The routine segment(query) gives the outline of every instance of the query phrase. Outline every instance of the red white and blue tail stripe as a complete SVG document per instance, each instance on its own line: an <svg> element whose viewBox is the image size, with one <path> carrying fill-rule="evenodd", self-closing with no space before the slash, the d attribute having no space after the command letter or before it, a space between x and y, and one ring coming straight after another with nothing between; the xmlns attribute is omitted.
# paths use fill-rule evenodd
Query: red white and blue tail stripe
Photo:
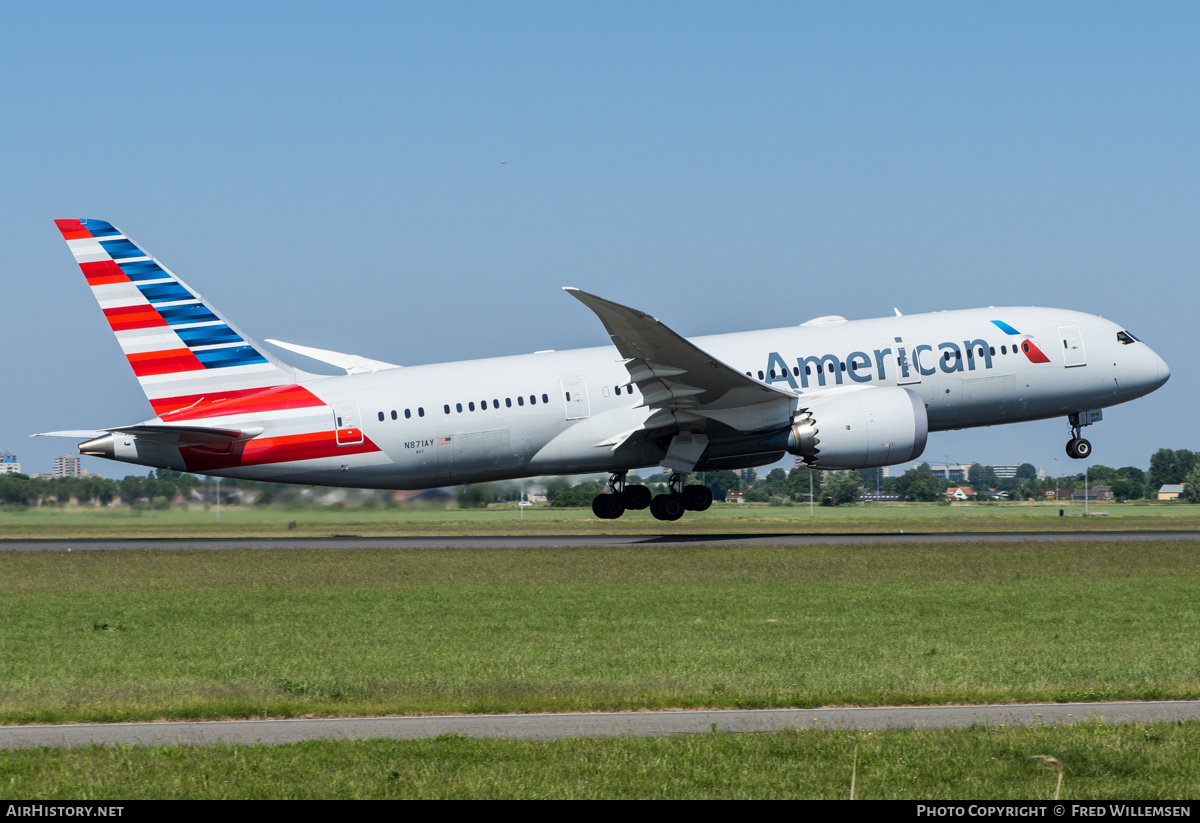
<svg viewBox="0 0 1200 823"><path fill-rule="evenodd" d="M194 406L222 401L294 382L294 371L270 356L175 275L109 223L93 219L61 219L55 221L79 265L156 414L160 415Z"/></svg>

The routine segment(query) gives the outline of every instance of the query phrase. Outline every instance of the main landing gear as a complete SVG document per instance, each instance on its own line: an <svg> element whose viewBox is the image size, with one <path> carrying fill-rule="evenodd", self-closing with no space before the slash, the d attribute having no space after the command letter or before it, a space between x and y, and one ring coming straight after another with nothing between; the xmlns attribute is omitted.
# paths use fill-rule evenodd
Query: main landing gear
<svg viewBox="0 0 1200 823"><path fill-rule="evenodd" d="M652 496L648 487L641 485L625 485L626 472L612 474L608 483L609 491L596 496L592 503L593 514L602 519L617 519L628 509L639 510L649 507L652 515L658 520L673 521L680 519L685 511L704 511L710 507L713 499L711 490L701 485L683 485L687 475L679 472L673 473L668 481L668 493Z"/></svg>
<svg viewBox="0 0 1200 823"><path fill-rule="evenodd" d="M1069 418L1071 433L1071 438L1066 445L1066 452L1069 457L1076 459L1084 459L1090 457L1092 453L1092 447L1089 441L1080 436L1081 427L1080 414L1071 414Z"/></svg>
<svg viewBox="0 0 1200 823"><path fill-rule="evenodd" d="M596 496L592 503L593 514L602 519L615 519L621 517L626 510L642 510L652 505L652 492L644 485L626 485L626 471L612 474L608 483L609 491Z"/></svg>

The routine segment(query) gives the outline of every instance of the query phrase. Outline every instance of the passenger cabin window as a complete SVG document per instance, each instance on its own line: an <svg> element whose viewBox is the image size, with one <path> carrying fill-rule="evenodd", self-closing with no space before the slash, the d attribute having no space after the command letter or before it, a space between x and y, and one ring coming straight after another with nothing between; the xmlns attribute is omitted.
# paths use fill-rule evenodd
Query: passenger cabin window
<svg viewBox="0 0 1200 823"><path fill-rule="evenodd" d="M424 417L424 411L423 407L419 407L418 410L418 416L420 417Z"/></svg>
<svg viewBox="0 0 1200 823"><path fill-rule="evenodd" d="M444 404L444 410L445 414L449 415L450 413L450 407L447 403L445 406Z"/></svg>
<svg viewBox="0 0 1200 823"><path fill-rule="evenodd" d="M542 402L544 403L548 403L548 395L546 394L542 394Z"/></svg>
<svg viewBox="0 0 1200 823"><path fill-rule="evenodd" d="M472 401L468 403L468 408L471 412L475 411L475 405L473 401Z"/></svg>
<svg viewBox="0 0 1200 823"><path fill-rule="evenodd" d="M397 411L392 409L391 414L391 418L394 420L398 419ZM408 415L408 413L406 409L406 418Z"/></svg>
<svg viewBox="0 0 1200 823"><path fill-rule="evenodd" d="M507 407L511 408L512 404L512 402L511 398L506 398L505 402Z"/></svg>
<svg viewBox="0 0 1200 823"><path fill-rule="evenodd" d="M522 396L517 397L518 406L523 406L524 404L524 397Z"/></svg>
<svg viewBox="0 0 1200 823"><path fill-rule="evenodd" d="M460 413L464 410L461 403L457 403L455 404L457 412Z"/></svg>
<svg viewBox="0 0 1200 823"><path fill-rule="evenodd" d="M409 409L405 409L404 414L406 419L411 419L411 410Z"/></svg>
<svg viewBox="0 0 1200 823"><path fill-rule="evenodd" d="M530 402L531 406L536 404L536 396L531 395L530 398Z"/></svg>
<svg viewBox="0 0 1200 823"><path fill-rule="evenodd" d="M760 380L764 379L764 375L763 371L759 370L757 373Z"/></svg>

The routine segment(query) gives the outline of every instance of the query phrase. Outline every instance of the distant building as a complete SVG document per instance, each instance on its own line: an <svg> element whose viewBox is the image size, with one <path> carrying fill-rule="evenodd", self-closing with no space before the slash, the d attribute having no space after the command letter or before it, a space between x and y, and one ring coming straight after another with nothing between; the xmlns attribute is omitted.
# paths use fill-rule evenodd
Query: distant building
<svg viewBox="0 0 1200 823"><path fill-rule="evenodd" d="M944 464L940 465L931 465L931 470L934 476L944 480L951 481L956 480L960 481L967 478L971 464Z"/></svg>
<svg viewBox="0 0 1200 823"><path fill-rule="evenodd" d="M992 466L996 479L1015 479L1019 465L1007 465L1005 466Z"/></svg>
<svg viewBox="0 0 1200 823"><path fill-rule="evenodd" d="M970 486L955 486L947 489L945 495L947 498L959 500L967 500L974 497L975 493Z"/></svg>
<svg viewBox="0 0 1200 823"><path fill-rule="evenodd" d="M855 499L855 502L867 503L878 502L902 502L906 499L903 495L890 493L882 493L869 492L858 495Z"/></svg>
<svg viewBox="0 0 1200 823"><path fill-rule="evenodd" d="M1157 494L1157 500L1179 500L1184 490L1184 484L1167 484L1161 486Z"/></svg>
<svg viewBox="0 0 1200 823"><path fill-rule="evenodd" d="M747 491L742 490L728 490L725 495L724 502L729 503L744 503Z"/></svg>
<svg viewBox="0 0 1200 823"><path fill-rule="evenodd" d="M1096 485L1085 489L1076 489L1072 494L1071 499L1081 501L1085 500L1094 501L1110 501L1114 499L1110 486L1104 485Z"/></svg>
<svg viewBox="0 0 1200 823"><path fill-rule="evenodd" d="M7 474L16 474L21 473L21 465L17 460L16 456L9 452L0 452L0 475Z"/></svg>
<svg viewBox="0 0 1200 823"><path fill-rule="evenodd" d="M51 477L57 478L74 477L81 477L81 463L80 458L76 455L65 455L60 457L55 457Z"/></svg>

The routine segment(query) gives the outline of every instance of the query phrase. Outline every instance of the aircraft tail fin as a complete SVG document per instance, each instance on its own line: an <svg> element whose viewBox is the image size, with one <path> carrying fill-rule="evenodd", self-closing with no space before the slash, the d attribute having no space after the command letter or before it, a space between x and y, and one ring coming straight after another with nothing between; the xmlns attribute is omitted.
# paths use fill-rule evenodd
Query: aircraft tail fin
<svg viewBox="0 0 1200 823"><path fill-rule="evenodd" d="M244 334L183 281L109 223L93 219L60 219L55 222L70 248L154 411L159 415L196 405L227 399L295 382L297 373Z"/></svg>

